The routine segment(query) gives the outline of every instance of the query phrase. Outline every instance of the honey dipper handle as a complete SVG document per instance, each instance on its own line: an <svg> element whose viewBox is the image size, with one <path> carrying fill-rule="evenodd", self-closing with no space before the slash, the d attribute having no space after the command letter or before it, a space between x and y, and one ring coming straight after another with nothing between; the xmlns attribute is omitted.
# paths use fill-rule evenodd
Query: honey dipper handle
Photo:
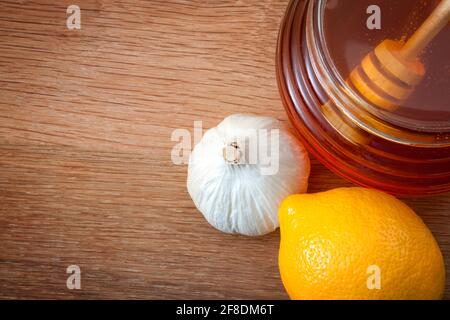
<svg viewBox="0 0 450 320"><path fill-rule="evenodd" d="M406 60L415 59L420 53L433 39L439 32L448 22L450 17L450 0L442 0L432 13L416 31L402 48L401 54Z"/></svg>

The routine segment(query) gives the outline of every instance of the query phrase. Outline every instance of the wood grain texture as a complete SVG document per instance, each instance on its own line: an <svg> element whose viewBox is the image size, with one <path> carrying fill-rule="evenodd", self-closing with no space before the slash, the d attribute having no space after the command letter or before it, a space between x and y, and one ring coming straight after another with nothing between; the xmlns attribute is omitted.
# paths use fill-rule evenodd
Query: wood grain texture
<svg viewBox="0 0 450 320"><path fill-rule="evenodd" d="M0 6L0 298L135 298L155 299L174 298L287 298L279 278L277 266L279 231L259 239L221 234L208 225L194 206L186 191L186 166L175 166L171 160L171 132L178 127L192 130L194 120L202 120L205 129L216 125L226 115L239 112L263 114L288 122L277 91L274 67L275 46L278 29L287 1L101 1L76 1L81 8L81 30L68 31L66 27L66 8L75 1L1 1ZM437 238L446 260L447 268L450 264L450 198L448 194L430 198L407 200L422 217ZM309 191L314 192L348 184L314 161ZM66 266L78 264L82 271L82 290L69 291L66 287ZM450 297L450 285L447 279L446 298Z"/></svg>

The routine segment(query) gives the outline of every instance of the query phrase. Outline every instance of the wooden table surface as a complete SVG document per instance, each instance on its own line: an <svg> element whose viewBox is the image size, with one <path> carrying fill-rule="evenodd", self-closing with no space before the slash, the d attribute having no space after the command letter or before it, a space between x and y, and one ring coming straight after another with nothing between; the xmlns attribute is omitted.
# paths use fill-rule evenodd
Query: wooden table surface
<svg viewBox="0 0 450 320"><path fill-rule="evenodd" d="M231 113L251 113L269 115L287 122L275 81L274 60L277 32L287 1L156 1L106 1L0 0L0 298L266 298L270 299L287 298L278 274L277 263L279 231L257 239L223 234L209 226L195 207L186 191L186 165L176 166L171 162L171 150L176 143L170 139L173 129L184 128L193 131L194 120L201 120L206 130ZM450 265L450 198L448 194L429 198L407 200L433 232L442 249L448 270ZM348 184L313 160L310 191L314 192ZM75 3L81 7L81 30L68 30L66 26L66 7ZM66 268L73 263L81 268L81 290L68 290ZM447 279L446 298L450 298L450 281Z"/></svg>

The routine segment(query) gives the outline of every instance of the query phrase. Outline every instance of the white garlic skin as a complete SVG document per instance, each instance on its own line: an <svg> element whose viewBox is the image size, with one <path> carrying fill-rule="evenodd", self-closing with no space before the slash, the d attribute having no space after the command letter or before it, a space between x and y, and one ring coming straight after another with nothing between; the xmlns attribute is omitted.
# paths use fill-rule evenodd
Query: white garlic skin
<svg viewBox="0 0 450 320"><path fill-rule="evenodd" d="M301 143L278 120L268 117L235 114L227 117L218 126L207 131L201 140L195 147L190 156L188 170L187 189L196 206L210 224L222 232L252 236L264 235L273 231L279 227L278 214L278 206L284 198L291 194L306 192L310 170L310 163L308 155ZM223 148L233 142L238 138L244 139L250 130L267 129L270 136L270 129L279 129L279 164L278 173L271 175L261 175L260 164L231 164L224 159Z"/></svg>

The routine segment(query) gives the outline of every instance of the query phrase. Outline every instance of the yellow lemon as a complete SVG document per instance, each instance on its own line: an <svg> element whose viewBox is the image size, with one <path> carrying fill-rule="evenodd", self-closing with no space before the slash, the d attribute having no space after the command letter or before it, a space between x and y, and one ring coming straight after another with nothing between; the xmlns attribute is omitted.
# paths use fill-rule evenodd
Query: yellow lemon
<svg viewBox="0 0 450 320"><path fill-rule="evenodd" d="M390 195L376 190L361 188L341 188L320 193L291 195L282 202L279 213L281 238L279 256L279 265L282 281L291 299L438 299L442 297L445 285L445 270L442 254L432 234L420 218L407 205Z"/></svg>

